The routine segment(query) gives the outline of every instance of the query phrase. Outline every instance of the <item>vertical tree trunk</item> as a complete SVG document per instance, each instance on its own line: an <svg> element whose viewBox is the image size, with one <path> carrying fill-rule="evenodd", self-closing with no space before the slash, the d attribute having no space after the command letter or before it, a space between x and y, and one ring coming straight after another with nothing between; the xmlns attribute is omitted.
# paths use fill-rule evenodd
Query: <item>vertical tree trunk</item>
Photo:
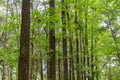
<svg viewBox="0 0 120 80"><path fill-rule="evenodd" d="M3 60L3 63L2 68L3 66L2 73L2 80L5 80L5 64Z"/></svg>
<svg viewBox="0 0 120 80"><path fill-rule="evenodd" d="M69 50L70 48L69 53L70 56L69 61L69 80L75 80L74 67L74 61L73 48L72 38L73 38L72 30L70 29L69 32ZM71 26L70 27L70 22L69 9L68 4L66 4L66 8L67 12L66 10L67 17L68 27L70 28Z"/></svg>
<svg viewBox="0 0 120 80"><path fill-rule="evenodd" d="M43 71L42 60L42 53L40 51L40 77L41 79L39 80L43 80Z"/></svg>
<svg viewBox="0 0 120 80"><path fill-rule="evenodd" d="M69 65L69 80L75 80L74 67L74 61L73 48L72 40L73 36L72 38L73 35L70 29L69 36L69 42L70 52ZM70 27L70 26L69 25L69 27Z"/></svg>
<svg viewBox="0 0 120 80"><path fill-rule="evenodd" d="M88 69L90 67L89 64L90 66L89 62L90 58L89 60L88 46L88 34L87 30L88 26L88 17L87 19L88 13L88 1L85 1L85 10L86 8L85 13L85 52L86 62L85 60L86 64L86 70L87 68L85 75L85 80L87 79L90 80L90 76L89 75L90 73ZM88 75L87 76L87 74L88 74Z"/></svg>
<svg viewBox="0 0 120 80"><path fill-rule="evenodd" d="M20 36L20 53L19 57L18 70L18 80L29 80L29 49L30 51L29 47L30 39L29 41L30 37L30 0L23 0L22 3L22 22Z"/></svg>
<svg viewBox="0 0 120 80"><path fill-rule="evenodd" d="M12 74L12 68L10 66L10 80L13 80L12 77L13 79Z"/></svg>
<svg viewBox="0 0 120 80"><path fill-rule="evenodd" d="M94 80L94 55L93 50L94 44L93 46L94 35L93 28L94 30L93 25L94 27L93 23L94 24L93 20L94 22L94 8L93 10L92 17L93 15L92 19L93 17L92 21L91 34L91 80Z"/></svg>
<svg viewBox="0 0 120 80"><path fill-rule="evenodd" d="M76 37L76 66L77 64L76 70L77 80L80 80L80 76L79 65L79 45L78 47L79 43L78 38L79 40L78 35L78 30L79 30L78 26L79 28L78 24L78 20L77 16L78 18L77 13L77 5L78 1L76 0L75 1L75 25Z"/></svg>
<svg viewBox="0 0 120 80"><path fill-rule="evenodd" d="M63 80L63 59L62 61L61 56L60 53L61 55L60 51L58 54L60 55L59 57L58 55L58 77L59 75L58 80ZM58 51L62 50L61 49L60 42L58 42Z"/></svg>
<svg viewBox="0 0 120 80"><path fill-rule="evenodd" d="M50 20L49 25L50 26L49 30L50 28L49 33L49 50L48 57L49 55L48 62L48 80L56 80L56 56L55 52L56 54L55 45L55 28L51 28L51 27L55 26L54 20L52 20L54 21ZM50 10L49 13L49 17L52 18L54 15L55 17L55 0L50 0L49 3Z"/></svg>
<svg viewBox="0 0 120 80"><path fill-rule="evenodd" d="M70 60L70 67L69 65L70 69L69 67L70 71L69 70L70 74L69 72L70 75L69 78L70 76L70 80L75 80L74 67L74 58L73 51L72 38L72 33L70 32L71 33L69 37L70 37L69 40L70 52L70 57L69 62Z"/></svg>
<svg viewBox="0 0 120 80"><path fill-rule="evenodd" d="M8 14L8 2L10 1L7 0L6 4L7 2L6 7L6 19L5 23L7 24L8 22L7 18Z"/></svg>
<svg viewBox="0 0 120 80"><path fill-rule="evenodd" d="M80 43L79 41L80 45L80 63L81 75L80 80L85 80L83 79L84 77L84 73L83 68L84 70L83 66L84 68L84 62L83 64L84 59L83 61L84 56L83 51L83 40L84 42L83 37L83 29L84 28L80 27Z"/></svg>
<svg viewBox="0 0 120 80"><path fill-rule="evenodd" d="M34 52L34 44L35 43L31 42L31 55L32 57L30 59L30 69L29 73L30 71L29 79L32 80L33 80L33 74L34 70L33 72L34 68L34 60L33 56ZM32 33L32 37L33 35L35 33Z"/></svg>
<svg viewBox="0 0 120 80"><path fill-rule="evenodd" d="M63 48L63 78L64 80L68 80L68 67L67 54L67 45L66 32L66 14L65 9L66 5L65 7L65 1L63 0L61 0L62 6L61 16L62 24L62 34Z"/></svg>

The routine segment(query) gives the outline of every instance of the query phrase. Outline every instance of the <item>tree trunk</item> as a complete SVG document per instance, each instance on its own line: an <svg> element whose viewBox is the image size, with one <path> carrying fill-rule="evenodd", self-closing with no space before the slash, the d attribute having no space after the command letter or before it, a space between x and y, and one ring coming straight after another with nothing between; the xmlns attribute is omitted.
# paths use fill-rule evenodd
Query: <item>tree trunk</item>
<svg viewBox="0 0 120 80"><path fill-rule="evenodd" d="M43 80L43 71L42 60L42 53L40 51L40 80Z"/></svg>
<svg viewBox="0 0 120 80"><path fill-rule="evenodd" d="M31 61L30 65L30 69L29 73L30 71L29 79L32 80L33 80L33 74L34 70L33 72L34 68L34 57L33 59L34 51L34 44L35 43L31 42L31 54L30 63Z"/></svg>
<svg viewBox="0 0 120 80"><path fill-rule="evenodd" d="M63 63L61 62L63 62L61 58L61 57L60 53L61 55L60 50L61 50L60 41L58 43L58 55L59 53L58 58L58 77L59 75L58 80L63 80Z"/></svg>
<svg viewBox="0 0 120 80"><path fill-rule="evenodd" d="M65 16L66 18L66 13L64 7L65 9L65 1L63 0L61 0L62 6L61 16L62 24L62 35L63 49L63 78L64 80L68 80L68 67L67 54L67 45L66 32L66 20Z"/></svg>
<svg viewBox="0 0 120 80"><path fill-rule="evenodd" d="M75 1L75 25L76 37L76 66L77 64L76 70L77 80L80 80L80 76L79 65L79 45L78 47L79 43L78 38L79 40L78 35L78 30L79 30L78 26L79 28L78 24L78 20L77 16L78 18L77 13L77 5L78 1L76 0Z"/></svg>
<svg viewBox="0 0 120 80"><path fill-rule="evenodd" d="M70 56L69 61L69 80L75 80L74 67L74 61L73 48L72 38L73 38L72 30L70 28L69 35L69 50L70 48L69 53ZM67 17L68 25L69 29L71 26L70 27L70 22L69 9L68 4L67 3L66 8L67 12L66 10Z"/></svg>
<svg viewBox="0 0 120 80"><path fill-rule="evenodd" d="M2 68L3 66L2 73L2 80L5 80L5 63L3 61L3 65Z"/></svg>
<svg viewBox="0 0 120 80"><path fill-rule="evenodd" d="M54 20L53 21L51 20L49 21L49 25L50 27L49 27L48 80L56 80L56 50L55 50L55 28L53 28L53 26L55 26ZM55 0L51 0L49 1L49 7L50 7L49 16L51 18L55 15ZM52 28L51 27L52 27Z"/></svg>
<svg viewBox="0 0 120 80"><path fill-rule="evenodd" d="M84 77L84 73L83 69L84 65L83 60L84 62L83 57L84 59L83 48L83 35L82 37L83 33L83 29L84 28L80 27L80 42L79 40L80 46L80 63L81 75L80 79L81 78L80 80L85 80L83 79Z"/></svg>
<svg viewBox="0 0 120 80"><path fill-rule="evenodd" d="M91 34L91 80L94 80L94 63L95 65L94 61L95 59L93 51L94 45L93 43L94 39L94 33L93 28L94 30L93 25L94 27L93 23L94 24L93 20L94 22L94 8L93 10L92 17L93 15L92 19L93 17L92 21Z"/></svg>
<svg viewBox="0 0 120 80"><path fill-rule="evenodd" d="M22 3L22 22L20 36L20 53L19 57L18 70L18 80L29 80L29 47L30 39L29 41L30 37L30 0L23 0Z"/></svg>

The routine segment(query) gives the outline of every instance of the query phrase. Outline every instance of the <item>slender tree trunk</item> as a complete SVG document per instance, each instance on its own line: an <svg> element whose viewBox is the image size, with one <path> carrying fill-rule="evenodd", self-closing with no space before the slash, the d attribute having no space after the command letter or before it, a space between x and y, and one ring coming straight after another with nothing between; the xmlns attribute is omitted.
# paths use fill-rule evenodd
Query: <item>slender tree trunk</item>
<svg viewBox="0 0 120 80"><path fill-rule="evenodd" d="M29 41L30 37L30 0L23 0L22 3L22 22L20 36L20 53L19 57L18 70L18 80L29 80L29 49L30 51L29 47L30 39Z"/></svg>
<svg viewBox="0 0 120 80"><path fill-rule="evenodd" d="M78 31L76 29L76 66L77 64L76 70L77 80L80 80L80 76L79 65L80 64L79 61L79 49L78 44L79 46L78 37Z"/></svg>
<svg viewBox="0 0 120 80"><path fill-rule="evenodd" d="M9 23L8 22L7 18L8 16L8 2L10 1L7 0L6 4L7 2L6 7L6 19L5 24Z"/></svg>
<svg viewBox="0 0 120 80"><path fill-rule="evenodd" d="M33 74L34 70L33 72L34 68L34 60L33 56L34 52L34 44L35 43L31 42L31 57L30 62L31 60L30 67L30 72L29 70L30 74L29 76L30 78L28 79L33 80ZM34 32L32 35L33 37Z"/></svg>
<svg viewBox="0 0 120 80"><path fill-rule="evenodd" d="M55 52L56 54L55 45L55 28L51 28L51 27L55 26L55 25L54 21L50 20L49 24L50 28L48 29L50 29L49 32L49 52L48 57L49 55L48 62L48 80L56 80L56 56ZM50 11L49 12L49 16L50 18L54 16L55 16L55 0L50 0L49 3Z"/></svg>
<svg viewBox="0 0 120 80"><path fill-rule="evenodd" d="M69 65L70 69L69 67L70 71L69 72L70 76L69 74L70 80L75 80L74 67L74 59L73 50L72 37L72 33L70 31L71 35L70 33L69 38L70 36L69 40L70 52L70 57L69 62L70 60L70 67Z"/></svg>
<svg viewBox="0 0 120 80"><path fill-rule="evenodd" d="M63 63L61 62L63 62L61 58L61 54L60 56L61 53L59 51L58 55L59 53L58 60L58 77L59 75L58 80L63 80ZM58 51L61 50L60 42L58 42Z"/></svg>
<svg viewBox="0 0 120 80"><path fill-rule="evenodd" d="M84 28L80 27L80 63L81 75L80 79L81 78L80 80L83 80L84 76L83 65L83 57L84 59L83 55L84 57L83 50L83 33L82 35L83 31L83 29Z"/></svg>
<svg viewBox="0 0 120 80"><path fill-rule="evenodd" d="M61 80L61 73L60 62L61 61L59 57L58 62L58 77L59 75L58 80Z"/></svg>
<svg viewBox="0 0 120 80"><path fill-rule="evenodd" d="M94 61L95 59L93 51L94 45L93 43L94 39L94 31L93 33L94 30L93 25L94 27L93 23L94 24L93 20L94 22L94 8L93 10L92 17L93 15L92 19L93 17L92 21L91 34L91 80L94 80Z"/></svg>
<svg viewBox="0 0 120 80"><path fill-rule="evenodd" d="M88 17L87 19L88 13L88 1L85 1L85 10L86 8L85 13L85 52L86 56L85 54L86 59L85 63L86 61L86 68L88 69L90 66L90 62L89 64L90 60L88 50L88 34L87 30L88 26ZM86 75L85 79L91 80L90 79L90 71L88 70L86 70L86 74L84 75ZM89 75L87 75L87 74L88 74Z"/></svg>
<svg viewBox="0 0 120 80"><path fill-rule="evenodd" d="M78 1L76 0L75 1L75 24L76 30L75 28L76 34L76 66L77 64L76 70L77 80L80 80L80 76L79 65L79 45L78 47L79 43L78 38L79 40L78 35L78 30L79 30L78 26L79 28L78 24L78 20L77 16L78 18L77 13L77 5Z"/></svg>
<svg viewBox="0 0 120 80"><path fill-rule="evenodd" d="M65 1L63 0L61 0L62 6L61 16L62 24L62 34L63 48L63 78L64 80L68 80L68 62L67 59L68 61L67 56L67 45L66 32L66 14L65 9L66 5L65 7Z"/></svg>
<svg viewBox="0 0 120 80"><path fill-rule="evenodd" d="M13 75L12 71L12 68L10 66L10 80L13 80L12 73Z"/></svg>
<svg viewBox="0 0 120 80"><path fill-rule="evenodd" d="M3 60L3 64L2 68L3 66L2 73L2 80L5 80L5 64Z"/></svg>
<svg viewBox="0 0 120 80"><path fill-rule="evenodd" d="M72 30L70 29L69 32L69 50L70 48L69 53L70 53L69 56L70 54L69 63L69 80L75 80L74 67L74 61L73 48L72 38L73 38ZM70 28L71 26L70 27L70 22L69 9L68 5L67 3L66 8L67 12L66 10L67 17L68 27Z"/></svg>
<svg viewBox="0 0 120 80"><path fill-rule="evenodd" d="M72 37L73 39L72 35L73 37L71 30L69 33L69 42L70 50L70 54L69 63L70 61L69 66L69 80L75 80L74 67L74 59L73 50ZM70 26L69 25L69 27L70 27Z"/></svg>
<svg viewBox="0 0 120 80"><path fill-rule="evenodd" d="M42 63L43 65L42 60L42 53L40 51L40 77L41 79L39 80L43 80L43 68Z"/></svg>

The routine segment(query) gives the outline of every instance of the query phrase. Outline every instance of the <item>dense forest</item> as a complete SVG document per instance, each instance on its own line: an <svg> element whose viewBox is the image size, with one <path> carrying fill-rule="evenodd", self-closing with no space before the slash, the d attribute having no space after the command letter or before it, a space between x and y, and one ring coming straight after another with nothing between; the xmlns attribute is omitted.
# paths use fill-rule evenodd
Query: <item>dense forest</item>
<svg viewBox="0 0 120 80"><path fill-rule="evenodd" d="M120 0L0 0L0 80L120 80Z"/></svg>

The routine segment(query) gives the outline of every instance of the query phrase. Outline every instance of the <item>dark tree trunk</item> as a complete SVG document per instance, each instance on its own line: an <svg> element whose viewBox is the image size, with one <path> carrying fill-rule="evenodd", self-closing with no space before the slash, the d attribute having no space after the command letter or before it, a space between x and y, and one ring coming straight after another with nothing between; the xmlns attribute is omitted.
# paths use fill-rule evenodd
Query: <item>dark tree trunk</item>
<svg viewBox="0 0 120 80"><path fill-rule="evenodd" d="M75 24L76 30L75 28L76 34L76 66L77 64L76 70L77 80L80 80L80 76L79 65L79 48L78 44L79 46L79 42L78 39L79 41L78 34L78 30L79 30L78 26L79 28L78 24L78 20L77 16L78 18L77 13L77 5L78 1L76 0L75 1Z"/></svg>
<svg viewBox="0 0 120 80"><path fill-rule="evenodd" d="M72 34L70 34L69 38L70 36L69 40L70 52L70 60L69 58L70 64L69 68L70 70L69 72L70 76L69 74L70 80L75 80L74 67L74 60L73 49L72 38ZM71 32L70 31L70 33L71 33Z"/></svg>
<svg viewBox="0 0 120 80"><path fill-rule="evenodd" d="M51 20L49 21L49 26L51 27L49 28L50 30L49 30L49 53L48 53L48 56L49 58L48 58L48 64L47 64L48 65L48 80L56 80L56 54L55 53L56 53L56 50L55 50L55 28L53 28L53 26L55 26L54 20ZM49 17L52 18L55 15L55 0L51 0L49 2L50 11L49 11ZM52 28L51 28L52 27Z"/></svg>
<svg viewBox="0 0 120 80"><path fill-rule="evenodd" d="M79 40L80 46L80 63L81 75L80 79L81 78L80 80L83 80L84 75L83 66L84 68L83 63L83 58L84 58L83 54L84 56L83 51L83 35L82 37L83 33L83 29L84 28L80 27L80 42Z"/></svg>
<svg viewBox="0 0 120 80"><path fill-rule="evenodd" d="M30 37L30 0L23 0L22 3L22 22L20 36L20 53L18 67L18 80L29 80L29 49L30 51L29 47L30 39L29 41Z"/></svg>
<svg viewBox="0 0 120 80"><path fill-rule="evenodd" d="M94 63L95 65L94 61L95 59L93 50L94 46L93 42L94 40L94 29L93 31L94 27L93 29L94 24L93 20L94 22L94 8L93 10L92 17L93 15L92 19L93 17L92 21L91 34L91 80L94 80Z"/></svg>
<svg viewBox="0 0 120 80"><path fill-rule="evenodd" d="M67 45L66 32L66 20L65 16L66 18L66 13L64 7L65 9L65 1L63 0L61 0L62 6L61 16L62 24L62 35L63 49L63 78L64 80L68 80L68 67L67 54Z"/></svg>

